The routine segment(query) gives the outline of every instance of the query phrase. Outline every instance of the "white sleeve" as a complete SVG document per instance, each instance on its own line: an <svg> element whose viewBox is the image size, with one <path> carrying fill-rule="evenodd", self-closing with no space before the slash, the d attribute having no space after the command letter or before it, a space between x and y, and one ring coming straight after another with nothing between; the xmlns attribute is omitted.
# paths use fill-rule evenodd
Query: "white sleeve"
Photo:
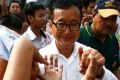
<svg viewBox="0 0 120 80"><path fill-rule="evenodd" d="M10 54L9 52L2 41L0 39L0 58L4 59L8 61Z"/></svg>
<svg viewBox="0 0 120 80"><path fill-rule="evenodd" d="M109 70L104 67L103 67L105 72L102 80L118 80L116 76ZM98 79L97 79L95 80L100 80Z"/></svg>

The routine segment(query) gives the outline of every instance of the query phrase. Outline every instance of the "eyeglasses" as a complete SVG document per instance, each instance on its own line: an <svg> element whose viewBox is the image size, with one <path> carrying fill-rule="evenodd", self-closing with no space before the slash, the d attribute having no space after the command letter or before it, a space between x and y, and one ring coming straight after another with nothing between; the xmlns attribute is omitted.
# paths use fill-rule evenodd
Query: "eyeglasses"
<svg viewBox="0 0 120 80"><path fill-rule="evenodd" d="M68 26L70 30L74 31L78 31L80 28L80 23L72 23L68 24L60 22L55 23L55 22L52 21L52 23L57 27L55 28L59 31L65 31L67 28Z"/></svg>

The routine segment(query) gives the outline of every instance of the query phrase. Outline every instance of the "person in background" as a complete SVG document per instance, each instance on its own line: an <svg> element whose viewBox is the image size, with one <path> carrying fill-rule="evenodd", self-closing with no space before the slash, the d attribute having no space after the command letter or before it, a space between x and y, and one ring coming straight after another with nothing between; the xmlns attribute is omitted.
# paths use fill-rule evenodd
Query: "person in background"
<svg viewBox="0 0 120 80"><path fill-rule="evenodd" d="M88 15L92 15L92 14L94 10L96 0L90 0L90 2L87 8L87 13Z"/></svg>
<svg viewBox="0 0 120 80"><path fill-rule="evenodd" d="M28 31L26 31L22 34L22 38L23 37L33 42L33 43L38 50L44 47L49 44L50 44L52 39L50 35L44 31L43 30L43 29L46 25L46 20L45 22L46 18L45 14L46 12L45 7L41 4L37 3L39 2L32 2L34 1L27 3L24 8L24 13L26 17L26 21L28 22L29 26L27 30ZM38 65L38 63L35 64Z"/></svg>
<svg viewBox="0 0 120 80"><path fill-rule="evenodd" d="M82 22L82 27L85 27L87 23L87 22L92 21L93 16L92 16L95 5L96 0L88 0L90 1L85 0L84 2L83 0L83 10L82 8L83 12L83 16L82 20L81 24Z"/></svg>
<svg viewBox="0 0 120 80"><path fill-rule="evenodd" d="M19 38L20 36L20 34L22 26L22 21L20 16L16 14L15 16L15 14L11 14L5 13L4 16L3 15L0 19L0 38L1 42L0 47L0 80L2 80L4 73L6 69L7 63L9 59L10 55L10 52L14 43L15 39ZM6 0L2 0L3 3L6 4ZM5 8L5 5L3 5L1 6Z"/></svg>
<svg viewBox="0 0 120 80"><path fill-rule="evenodd" d="M45 31L49 33L50 34L52 34L49 21L52 17L52 7L53 5L52 0L49 2L48 3L46 7L46 19L47 23L46 24Z"/></svg>
<svg viewBox="0 0 120 80"><path fill-rule="evenodd" d="M11 1L8 8L8 14L14 14L20 16L22 20L22 25L21 34L22 34L26 31L28 26L29 26L27 22L26 21L25 16L23 12L23 8L21 4L18 0L11 0Z"/></svg>
<svg viewBox="0 0 120 80"><path fill-rule="evenodd" d="M3 80L3 76L6 69L7 63L9 59L10 55L10 52L14 43L15 39L19 38L21 36L19 34L12 30L2 25L0 25L0 80Z"/></svg>
<svg viewBox="0 0 120 80"><path fill-rule="evenodd" d="M43 5L38 3L39 2L29 2L29 3L25 5L24 12L24 13L26 17L26 19L29 25L30 25L27 30L22 36L28 39L29 40L31 40L38 49L42 48L51 43L51 38L49 34L42 30L46 25L45 16L46 18L45 14L45 10L46 11L44 6Z"/></svg>
<svg viewBox="0 0 120 80"><path fill-rule="evenodd" d="M87 8L90 3L90 0L83 0L82 3L82 9L83 17L87 16Z"/></svg>
<svg viewBox="0 0 120 80"><path fill-rule="evenodd" d="M10 14L6 15L0 18L0 24L7 27L8 28L12 30L18 32L16 33L21 34L22 24L22 20L20 16L16 14L17 15L13 14Z"/></svg>
<svg viewBox="0 0 120 80"><path fill-rule="evenodd" d="M97 0L93 16L93 20L92 22L88 22L86 27L81 29L81 33L79 37L78 42L79 42L86 45L96 49L97 50L104 56L106 60L105 65L105 67L114 73L117 73L120 65L119 62L119 52L118 54L119 47L118 42L113 32L112 32L114 27L116 27L116 24L117 16L119 16L120 14L119 10L117 9L119 5L117 5L117 3L113 0L114 1L108 0Z"/></svg>
<svg viewBox="0 0 120 80"><path fill-rule="evenodd" d="M12 0L9 5L8 12L11 14L17 14L15 13L20 14L22 13L22 7L20 2L16 0Z"/></svg>

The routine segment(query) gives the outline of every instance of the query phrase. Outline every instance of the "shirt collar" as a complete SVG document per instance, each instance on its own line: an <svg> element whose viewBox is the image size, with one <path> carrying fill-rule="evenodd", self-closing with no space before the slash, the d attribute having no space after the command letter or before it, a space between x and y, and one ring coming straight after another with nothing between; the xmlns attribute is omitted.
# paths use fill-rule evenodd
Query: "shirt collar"
<svg viewBox="0 0 120 80"><path fill-rule="evenodd" d="M55 46L52 46L54 51L52 52L57 52L55 53L59 55L57 56L60 56L64 58L66 58L61 54L60 53L56 45L55 40L54 38L51 44ZM71 55L77 56L78 51L78 47L77 42L75 42L73 51Z"/></svg>
<svg viewBox="0 0 120 80"><path fill-rule="evenodd" d="M91 27L92 22L88 22L86 26L85 27L86 30L90 37L97 38L97 36L92 30L92 25ZM111 32L108 36L112 39Z"/></svg>
<svg viewBox="0 0 120 80"><path fill-rule="evenodd" d="M95 38L96 36L94 32L93 32L91 28L93 28L91 26L92 22L88 22L85 27L86 30L90 37L91 37Z"/></svg>
<svg viewBox="0 0 120 80"><path fill-rule="evenodd" d="M31 29L29 26L27 30L30 40L35 40L37 37Z"/></svg>

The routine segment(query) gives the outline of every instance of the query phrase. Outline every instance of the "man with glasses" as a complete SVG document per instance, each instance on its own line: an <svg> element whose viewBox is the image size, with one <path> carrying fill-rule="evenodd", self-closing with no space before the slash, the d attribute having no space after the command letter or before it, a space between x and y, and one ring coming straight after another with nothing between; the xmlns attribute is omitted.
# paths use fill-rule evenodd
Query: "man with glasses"
<svg viewBox="0 0 120 80"><path fill-rule="evenodd" d="M115 76L108 70L104 68L103 67L105 60L101 54L97 51L89 47L87 47L81 44L76 42L77 38L78 39L80 32L80 24L82 16L80 15L82 14L81 9L78 3L77 3L73 0L57 0L54 5L53 12L53 18L50 22L51 28L52 33L55 39L53 40L51 44L39 50L40 54L44 57L47 56L48 59L52 57L50 56L53 55L53 59L54 61L54 56L57 56L58 60L58 71L60 71L60 66L63 65L62 80L95 80L96 78L106 80L117 80Z"/></svg>
<svg viewBox="0 0 120 80"><path fill-rule="evenodd" d="M80 32L80 27L81 17L82 11L81 13L79 9L78 3L75 2L75 0L57 0L54 5L53 16L53 18L51 22L50 21L51 27L51 28L54 38L55 38L50 45L46 46L46 47L39 50L40 53L43 57L46 56L46 60L49 60L50 57L50 63L54 64L53 65L58 62L58 65L57 64L54 66L58 66L58 68L58 70L56 72L62 71L62 76L58 74L58 75L52 74L54 73L49 73L49 71L45 71L45 75L43 75L43 78L46 74L48 78L44 80L95 80L96 78L104 80L117 80L117 79L110 71L103 67L105 60L103 56L96 50L89 47L87 47L79 43L75 42L79 36ZM22 76L21 78L25 78L21 80L30 80L30 75L31 71L28 70L30 70L33 68L32 64L34 59L35 62L37 58L32 56L34 53L38 53L35 51L37 51L33 44L29 41L24 39L21 37L15 44L13 47L12 52L14 54L19 53L18 56L11 57L12 63L15 63L16 60L24 63L25 64L20 65L23 69L19 71L17 71L17 74L15 69L19 70L19 67L16 67L19 65L13 64L15 65L11 64L13 66L8 65L9 70L8 68L7 70L9 74L4 76L6 79L3 80L7 80L15 78L13 79L17 80L20 80L19 76L23 75ZM20 56L23 54L27 56L28 56L27 53L31 53L28 60L19 60L17 59L24 58ZM23 73L25 71L29 71L30 72L28 73ZM62 70L60 69L61 65L63 66ZM53 58L57 57L58 61ZM30 63L30 66L26 65L26 64ZM58 78L55 79L56 75ZM59 77L61 78L63 79L59 79ZM24 45L24 46L22 45L23 43ZM21 72L22 72L22 74L20 74ZM24 50L22 49L25 48ZM12 67L12 71L11 69Z"/></svg>

